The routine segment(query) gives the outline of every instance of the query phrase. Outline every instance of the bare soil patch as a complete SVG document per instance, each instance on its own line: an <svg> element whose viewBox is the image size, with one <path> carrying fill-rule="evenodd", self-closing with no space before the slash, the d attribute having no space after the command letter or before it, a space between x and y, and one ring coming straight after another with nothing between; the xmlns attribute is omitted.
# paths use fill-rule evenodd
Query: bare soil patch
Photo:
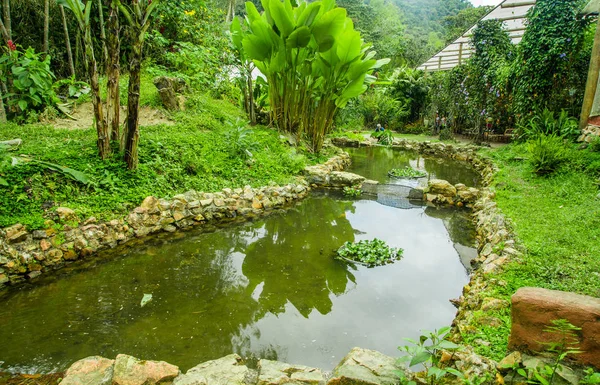
<svg viewBox="0 0 600 385"><path fill-rule="evenodd" d="M57 119L51 123L55 128L68 129L86 129L92 127L94 123L94 115L91 103L84 103L84 104L77 106L70 116L76 119L63 118ZM173 125L175 122L169 119L164 111L147 107L141 107L139 117L141 126L147 126L164 124L169 125ZM125 107L121 107L120 119L122 124L124 123L127 115L127 111Z"/></svg>

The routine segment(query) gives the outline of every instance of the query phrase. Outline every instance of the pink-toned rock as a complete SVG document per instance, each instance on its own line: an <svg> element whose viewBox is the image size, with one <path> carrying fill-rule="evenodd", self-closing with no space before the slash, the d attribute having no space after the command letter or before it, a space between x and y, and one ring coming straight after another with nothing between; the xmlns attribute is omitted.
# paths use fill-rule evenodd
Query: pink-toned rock
<svg viewBox="0 0 600 385"><path fill-rule="evenodd" d="M116 358L114 368L114 372L112 385L145 385L164 384L171 383L179 374L179 367L160 361L148 361L140 360L134 357L122 354L119 354Z"/></svg>
<svg viewBox="0 0 600 385"><path fill-rule="evenodd" d="M546 332L543 330L552 325L553 320L564 319L582 329L579 333L579 349L584 352L571 357L585 365L590 365L600 368L600 299L573 293L537 288L530 288L526 287L518 290L512 297L512 326L509 344L509 350L532 351L536 352L545 350L544 342L556 342L561 339L559 335Z"/></svg>
<svg viewBox="0 0 600 385"><path fill-rule="evenodd" d="M116 361L97 356L93 356L91 357L85 358L76 362L66 371L65 376L61 382L61 385L110 385L112 380L113 372L113 364Z"/></svg>

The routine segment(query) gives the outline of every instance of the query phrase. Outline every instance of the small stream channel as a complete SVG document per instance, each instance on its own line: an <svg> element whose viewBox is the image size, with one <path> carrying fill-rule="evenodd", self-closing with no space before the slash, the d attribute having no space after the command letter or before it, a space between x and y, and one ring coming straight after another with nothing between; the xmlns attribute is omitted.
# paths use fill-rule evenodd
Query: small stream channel
<svg viewBox="0 0 600 385"><path fill-rule="evenodd" d="M456 311L448 300L459 296L468 279L468 259L475 254L473 227L466 211L417 206L411 209L401 209L383 205L368 197L348 199L334 192L313 192L309 197L286 212L255 221L206 231L196 230L179 234L151 238L141 245L108 251L91 260L79 262L30 284L0 294L0 371L35 373L63 370L76 360L92 355L111 357L123 352L140 358L169 361L185 370L201 362L236 352L247 357L263 357L331 370L353 346L372 348L390 355L397 355L396 347L407 337L417 338L421 329L434 329L451 323ZM433 176L473 186L478 182L477 174L463 165L445 160L422 159L413 153L381 148L348 149L353 159L352 171L387 184L388 169L409 165L423 167ZM395 264L377 268L353 267L333 259L333 252L346 241L357 241L376 237L404 250L404 258ZM152 294L153 300L141 308L140 302L144 294Z"/></svg>

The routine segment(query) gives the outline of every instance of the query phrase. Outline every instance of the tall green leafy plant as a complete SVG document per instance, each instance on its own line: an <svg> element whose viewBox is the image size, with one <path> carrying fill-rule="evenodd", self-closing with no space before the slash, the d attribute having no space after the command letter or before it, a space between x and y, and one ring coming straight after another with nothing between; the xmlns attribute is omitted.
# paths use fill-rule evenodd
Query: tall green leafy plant
<svg viewBox="0 0 600 385"><path fill-rule="evenodd" d="M126 6L119 0L113 0L127 21L132 39L132 43L131 47L132 51L129 70L130 72L128 92L128 109L126 129L123 135L125 153L124 158L129 170L135 170L138 164L139 122L140 91L142 52L147 30L150 26L150 18L154 10L159 3L159 0L133 0L130 7Z"/></svg>
<svg viewBox="0 0 600 385"><path fill-rule="evenodd" d="M54 75L50 68L50 56L46 55L44 59L30 47L24 51L18 49L10 50L0 58L0 80L9 87L8 93L4 95L6 101L6 105L13 114L24 118L30 110L39 110L45 107L56 103L57 99L53 89L53 83Z"/></svg>
<svg viewBox="0 0 600 385"><path fill-rule="evenodd" d="M308 139L310 148L315 152L320 152L325 134L331 130L336 112L347 104L349 100L363 93L367 88L366 83L374 81L371 72L390 61L386 59L374 60L375 52L362 40L359 32L354 29L354 24L346 15L345 9L335 7L335 0L321 0L310 3L302 2L296 7L288 0L262 0L264 11L261 15L251 1L246 3L247 16L246 23L247 31L243 32L239 26L235 33L243 34L242 45L244 53L267 78L272 120L280 130Z"/></svg>
<svg viewBox="0 0 600 385"><path fill-rule="evenodd" d="M71 10L74 16L80 31L83 36L84 46L85 67L90 81L93 109L98 139L97 142L99 156L103 159L107 158L111 155L110 138L110 130L103 112L103 107L100 92L98 64L94 52L94 45L91 26L92 0L86 0L85 3L80 0L57 0L59 4Z"/></svg>

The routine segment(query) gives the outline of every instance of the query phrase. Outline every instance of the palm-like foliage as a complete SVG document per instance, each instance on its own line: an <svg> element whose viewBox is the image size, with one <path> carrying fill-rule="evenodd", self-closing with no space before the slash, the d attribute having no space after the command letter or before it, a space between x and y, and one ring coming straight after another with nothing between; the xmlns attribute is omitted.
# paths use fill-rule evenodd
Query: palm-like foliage
<svg viewBox="0 0 600 385"><path fill-rule="evenodd" d="M232 24L232 38L236 47L241 47L245 58L252 61L268 80L272 121L282 130L298 136L307 136L313 151L318 152L322 145L325 134L330 131L337 109L345 106L349 100L363 93L367 88L367 84L375 79L370 75L372 71L387 63L388 59L374 60L375 52L370 50L370 45L365 44L350 19L346 17L346 10L335 6L334 0L321 0L310 3L303 2L294 8L290 0L262 0L264 11L261 15L252 3L246 2L247 15L246 20L247 32L243 31L239 22Z"/></svg>

